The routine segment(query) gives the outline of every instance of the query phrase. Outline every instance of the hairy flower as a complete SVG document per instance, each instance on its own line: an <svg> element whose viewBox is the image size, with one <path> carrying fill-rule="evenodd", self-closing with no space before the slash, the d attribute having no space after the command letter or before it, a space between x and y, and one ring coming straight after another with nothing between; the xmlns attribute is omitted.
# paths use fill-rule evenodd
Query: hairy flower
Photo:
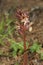
<svg viewBox="0 0 43 65"><path fill-rule="evenodd" d="M19 26L18 24L17 27L19 34L23 35L24 30L26 32L27 31L31 32L32 30L32 25L35 23L31 22L30 22L28 14L25 14L27 13L23 11L19 9L19 11L18 9L16 14L18 18L19 22L18 21Z"/></svg>

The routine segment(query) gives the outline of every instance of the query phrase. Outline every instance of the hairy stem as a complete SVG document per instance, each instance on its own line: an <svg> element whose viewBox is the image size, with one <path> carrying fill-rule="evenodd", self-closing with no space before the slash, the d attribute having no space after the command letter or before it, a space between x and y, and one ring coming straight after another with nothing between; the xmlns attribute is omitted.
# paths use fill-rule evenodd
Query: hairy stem
<svg viewBox="0 0 43 65"><path fill-rule="evenodd" d="M23 65L27 65L28 57L27 53L26 52L23 56ZM24 52L26 49L26 35L24 30L23 42L24 42Z"/></svg>

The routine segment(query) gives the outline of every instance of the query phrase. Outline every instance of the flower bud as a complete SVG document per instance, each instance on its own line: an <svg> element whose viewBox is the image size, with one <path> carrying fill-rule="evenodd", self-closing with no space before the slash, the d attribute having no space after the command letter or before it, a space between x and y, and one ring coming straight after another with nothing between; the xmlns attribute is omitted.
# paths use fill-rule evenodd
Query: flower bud
<svg viewBox="0 0 43 65"><path fill-rule="evenodd" d="M33 31L32 30L32 27L29 27L29 32Z"/></svg>

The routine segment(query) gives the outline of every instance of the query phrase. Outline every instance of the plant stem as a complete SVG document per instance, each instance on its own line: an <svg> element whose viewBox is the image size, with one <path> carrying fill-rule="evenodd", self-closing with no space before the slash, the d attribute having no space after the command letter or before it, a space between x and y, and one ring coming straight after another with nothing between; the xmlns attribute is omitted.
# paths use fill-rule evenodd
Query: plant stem
<svg viewBox="0 0 43 65"><path fill-rule="evenodd" d="M24 53L23 58L23 65L27 65L28 57L27 53ZM24 30L24 32L23 36L24 34L23 38L24 40L23 39L24 45L24 52L26 49L26 35Z"/></svg>

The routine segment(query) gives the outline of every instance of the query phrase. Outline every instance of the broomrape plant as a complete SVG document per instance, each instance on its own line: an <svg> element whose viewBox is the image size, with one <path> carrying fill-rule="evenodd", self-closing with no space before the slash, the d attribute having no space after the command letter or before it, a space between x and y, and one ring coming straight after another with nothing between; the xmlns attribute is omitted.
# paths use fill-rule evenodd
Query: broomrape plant
<svg viewBox="0 0 43 65"><path fill-rule="evenodd" d="M24 45L23 43L24 51L27 49L26 44L26 32L28 29L30 33L32 31L32 27L33 23L29 21L29 17L27 13L22 11L23 10L18 9L20 10L17 10L17 15L16 13L17 16L19 21L17 22L19 23L18 26L18 31L21 36L22 36L23 41ZM23 59L23 65L27 65L28 57L28 56L25 52Z"/></svg>

